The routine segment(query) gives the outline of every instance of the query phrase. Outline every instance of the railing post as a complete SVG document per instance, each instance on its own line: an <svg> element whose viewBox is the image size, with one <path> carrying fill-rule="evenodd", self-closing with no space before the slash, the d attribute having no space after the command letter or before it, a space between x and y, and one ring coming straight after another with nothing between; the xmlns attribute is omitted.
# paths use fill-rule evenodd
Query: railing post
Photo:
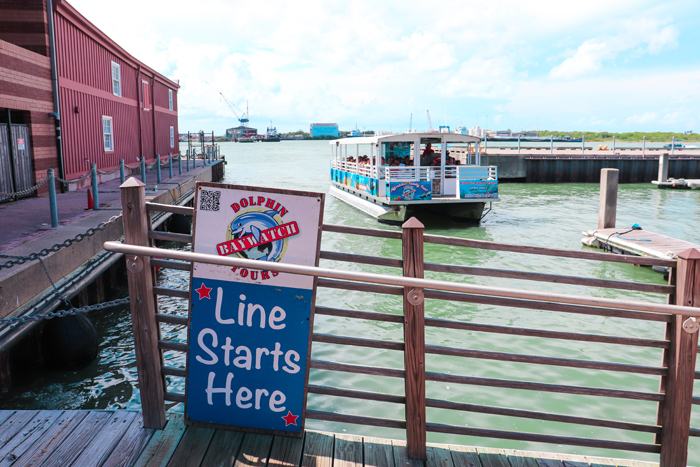
<svg viewBox="0 0 700 467"><path fill-rule="evenodd" d="M125 181L125 164L123 159L120 159L120 184L123 184Z"/></svg>
<svg viewBox="0 0 700 467"><path fill-rule="evenodd" d="M665 467L685 466L687 462L691 411L693 400L693 389L698 342L698 321L687 316L674 315L670 324L667 379L663 415L660 466ZM675 301L676 305L700 307L700 251L696 249L688 249L678 254Z"/></svg>
<svg viewBox="0 0 700 467"><path fill-rule="evenodd" d="M47 176L49 177L48 184L49 193L50 209L51 224L52 228L58 227L57 201L56 197L55 178L54 171L51 167L47 171Z"/></svg>
<svg viewBox="0 0 700 467"><path fill-rule="evenodd" d="M598 229L614 228L616 223L616 213L619 171L618 169L601 169L600 186L599 216Z"/></svg>
<svg viewBox="0 0 700 467"><path fill-rule="evenodd" d="M91 167L91 180L94 205L94 210L99 210L98 184L97 179L97 171L96 164L92 162Z"/></svg>
<svg viewBox="0 0 700 467"><path fill-rule="evenodd" d="M405 287L404 292L403 304L404 318L404 345L405 389L406 403L405 408L407 449L408 457L412 459L427 460L426 445L425 367L425 327L423 290ZM415 218L411 218L402 225L403 233L402 241L403 275L409 277L423 278L424 274L423 233L424 226Z"/></svg>
<svg viewBox="0 0 700 467"><path fill-rule="evenodd" d="M182 173L182 156L180 151L178 151L178 174L181 175Z"/></svg>
<svg viewBox="0 0 700 467"><path fill-rule="evenodd" d="M160 155L158 154L156 154L156 162L157 178L157 182L159 185L162 181L161 170L161 162Z"/></svg>
<svg viewBox="0 0 700 467"><path fill-rule="evenodd" d="M169 178L172 179L173 177L173 159L172 152L170 152L169 155Z"/></svg>
<svg viewBox="0 0 700 467"><path fill-rule="evenodd" d="M164 399L164 378L161 373L162 361L162 354L158 347L159 330L156 320L157 304L153 291L153 273L148 256L140 257L130 255L126 257L129 294L134 338L135 354L143 417L143 428L163 429L166 423ZM145 204L145 185L132 177L120 186L122 204L124 239L126 244L150 246L148 236L149 224Z"/></svg>
<svg viewBox="0 0 700 467"><path fill-rule="evenodd" d="M144 185L147 183L146 178L146 166L145 157L142 157L141 162L141 178Z"/></svg>

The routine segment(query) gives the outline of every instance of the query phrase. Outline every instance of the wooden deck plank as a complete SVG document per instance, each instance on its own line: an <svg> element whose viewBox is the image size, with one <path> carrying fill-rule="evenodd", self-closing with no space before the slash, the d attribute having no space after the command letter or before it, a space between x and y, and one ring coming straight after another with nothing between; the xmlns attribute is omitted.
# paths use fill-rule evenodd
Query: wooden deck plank
<svg viewBox="0 0 700 467"><path fill-rule="evenodd" d="M203 461L200 467L233 467L237 455L245 433L227 430L216 430Z"/></svg>
<svg viewBox="0 0 700 467"><path fill-rule="evenodd" d="M363 437L364 459L364 465L367 467L394 467L394 461L393 450L391 440L371 437Z"/></svg>
<svg viewBox="0 0 700 467"><path fill-rule="evenodd" d="M482 467L476 448L457 445L450 445L449 447L455 467Z"/></svg>
<svg viewBox="0 0 700 467"><path fill-rule="evenodd" d="M397 440L392 440L392 447L394 458L394 463L395 467L424 467L423 461L408 458L407 441Z"/></svg>
<svg viewBox="0 0 700 467"><path fill-rule="evenodd" d="M168 423L164 429L155 432L139 457L134 467L162 467L166 466L173 454L185 431L184 418L183 414L167 413Z"/></svg>
<svg viewBox="0 0 700 467"><path fill-rule="evenodd" d="M124 434L136 417L137 412L121 410L115 413L104 425L100 427L99 431L83 449L79 456L74 463L77 466L84 467L101 466L111 454L122 438Z"/></svg>
<svg viewBox="0 0 700 467"><path fill-rule="evenodd" d="M334 461L333 467L363 467L363 461L364 451L363 440L361 436L342 434L335 434Z"/></svg>
<svg viewBox="0 0 700 467"><path fill-rule="evenodd" d="M644 230L633 230L618 237L615 232L622 233L629 229L621 227L587 231L587 234L596 237L600 243L608 243L612 245L642 256L648 256L666 259L674 259L675 255L690 248L700 248L700 245L648 231Z"/></svg>
<svg viewBox="0 0 700 467"><path fill-rule="evenodd" d="M303 437L300 438L284 436L276 436L273 442L268 461L268 467L297 467L301 464L302 453L304 445L304 441Z"/></svg>
<svg viewBox="0 0 700 467"><path fill-rule="evenodd" d="M94 411L89 413L64 441L53 450L41 465L44 467L64 467L72 465L75 459L80 455L82 451L98 433L101 427L109 421L114 416L115 412L101 411Z"/></svg>
<svg viewBox="0 0 700 467"><path fill-rule="evenodd" d="M532 452L517 450L506 449L505 453L512 467L539 467L536 459L532 456Z"/></svg>
<svg viewBox="0 0 700 467"><path fill-rule="evenodd" d="M448 445L442 445L431 443L429 443L426 450L427 456L426 467L455 467L450 450Z"/></svg>
<svg viewBox="0 0 700 467"><path fill-rule="evenodd" d="M26 426L0 449L0 466L7 466L12 464L33 444L40 438L43 433L47 430L58 420L62 413L61 411L40 411Z"/></svg>
<svg viewBox="0 0 700 467"><path fill-rule="evenodd" d="M273 436L269 435L246 433L242 442L240 450L235 462L234 467L266 467L273 440Z"/></svg>
<svg viewBox="0 0 700 467"><path fill-rule="evenodd" d="M208 449L215 432L214 428L209 428L190 426L187 428L170 460L167 465L169 467L196 467L201 464Z"/></svg>
<svg viewBox="0 0 700 467"><path fill-rule="evenodd" d="M480 460L483 467L511 467L504 449L486 448L478 447L477 451Z"/></svg>
<svg viewBox="0 0 700 467"><path fill-rule="evenodd" d="M11 416L16 412L13 410L0 410L0 425L1 425Z"/></svg>
<svg viewBox="0 0 700 467"><path fill-rule="evenodd" d="M38 413L38 411L18 411L13 414L4 422L0 428L0 448L3 447L33 419Z"/></svg>
<svg viewBox="0 0 700 467"><path fill-rule="evenodd" d="M335 440L334 436L331 434L312 431L307 431L305 435L304 447L301 467L333 467L333 459Z"/></svg>
<svg viewBox="0 0 700 467"><path fill-rule="evenodd" d="M37 466L43 462L76 428L88 415L88 411L65 411L60 417L39 439L38 441L33 444L11 465L14 467L30 467Z"/></svg>
<svg viewBox="0 0 700 467"><path fill-rule="evenodd" d="M586 461L588 462L590 467L615 467L615 464L613 460L608 458L592 457L586 457Z"/></svg>
<svg viewBox="0 0 700 467"><path fill-rule="evenodd" d="M156 430L143 428L143 415L139 412L124 434L121 441L112 452L103 465L103 467L131 467L136 461L153 435Z"/></svg>

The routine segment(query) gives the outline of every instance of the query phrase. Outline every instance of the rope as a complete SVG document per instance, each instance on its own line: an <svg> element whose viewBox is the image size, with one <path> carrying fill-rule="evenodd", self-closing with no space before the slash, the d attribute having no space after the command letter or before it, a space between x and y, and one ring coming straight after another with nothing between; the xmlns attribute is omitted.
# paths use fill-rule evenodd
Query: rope
<svg viewBox="0 0 700 467"><path fill-rule="evenodd" d="M17 192L10 192L8 193L4 192L0 192L0 198L4 198L15 197L23 196L31 193L35 191L49 180L49 177L47 177L37 184L33 186Z"/></svg>
<svg viewBox="0 0 700 467"><path fill-rule="evenodd" d="M108 172L102 171L98 169L97 168L97 173L104 175L109 175L115 173L119 170L120 170L120 166L118 166L113 170Z"/></svg>
<svg viewBox="0 0 700 467"><path fill-rule="evenodd" d="M81 177L77 179L71 180L67 180L56 177L56 181L57 180L62 183L69 184L73 184L78 183L88 178L92 173L92 171L90 171Z"/></svg>

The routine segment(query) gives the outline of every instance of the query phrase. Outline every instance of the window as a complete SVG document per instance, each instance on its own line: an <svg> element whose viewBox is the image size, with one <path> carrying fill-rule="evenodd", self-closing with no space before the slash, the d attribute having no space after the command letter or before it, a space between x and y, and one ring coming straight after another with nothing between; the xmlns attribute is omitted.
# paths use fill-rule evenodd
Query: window
<svg viewBox="0 0 700 467"><path fill-rule="evenodd" d="M103 116L102 119L103 134L104 146L104 151L114 151L113 130L113 124L112 117L107 116Z"/></svg>
<svg viewBox="0 0 700 467"><path fill-rule="evenodd" d="M174 136L174 127L172 126L170 126L170 147L173 148L175 139Z"/></svg>
<svg viewBox="0 0 700 467"><path fill-rule="evenodd" d="M173 90L171 89L168 90L169 100L169 110L173 111Z"/></svg>
<svg viewBox="0 0 700 467"><path fill-rule="evenodd" d="M150 110L150 100L149 85L148 81L143 80L142 83L143 106L144 111L145 110Z"/></svg>
<svg viewBox="0 0 700 467"><path fill-rule="evenodd" d="M113 95L121 97L121 82L120 65L112 60L111 65Z"/></svg>

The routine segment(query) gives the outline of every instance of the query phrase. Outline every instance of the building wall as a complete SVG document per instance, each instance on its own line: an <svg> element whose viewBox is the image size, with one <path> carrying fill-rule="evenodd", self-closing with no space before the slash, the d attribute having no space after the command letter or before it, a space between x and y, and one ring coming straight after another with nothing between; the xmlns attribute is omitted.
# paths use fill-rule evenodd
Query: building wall
<svg viewBox="0 0 700 467"><path fill-rule="evenodd" d="M0 0L0 39L47 57L49 56L48 34L46 22L46 7L45 0Z"/></svg>
<svg viewBox="0 0 700 467"><path fill-rule="evenodd" d="M311 137L324 136L332 136L339 137L339 130L337 125L329 125L325 126L315 125L311 125L310 130Z"/></svg>
<svg viewBox="0 0 700 467"><path fill-rule="evenodd" d="M49 58L41 55L19 46L0 40L0 109L10 109L24 112L24 123L29 125L30 139L30 145L33 155L33 167L35 182L44 179L48 168L53 168L58 175L58 164L54 118L48 115L53 112L53 95L51 90L50 67ZM42 192L47 189L44 185Z"/></svg>
<svg viewBox="0 0 700 467"><path fill-rule="evenodd" d="M156 153L163 155L177 151L178 145L170 146L170 125L177 136L177 90L179 86L135 59L100 31L63 0L55 0L55 24L59 86L63 124L63 144L64 164L67 178L76 178L85 173L93 162L102 170L110 170L116 167L122 158L127 165L135 165L142 157L149 161L154 161ZM102 116L112 116L114 151L105 151L103 141ZM113 61L120 65L121 83L121 97L113 94L111 65ZM173 111L169 110L168 89L173 89ZM147 106L144 102L143 81L148 82Z"/></svg>

